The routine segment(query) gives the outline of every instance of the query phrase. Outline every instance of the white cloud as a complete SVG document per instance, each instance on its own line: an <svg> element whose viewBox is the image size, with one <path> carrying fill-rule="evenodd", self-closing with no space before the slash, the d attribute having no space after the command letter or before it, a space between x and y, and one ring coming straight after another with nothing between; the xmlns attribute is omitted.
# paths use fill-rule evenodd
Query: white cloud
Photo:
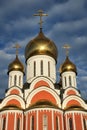
<svg viewBox="0 0 87 130"><path fill-rule="evenodd" d="M22 30L29 29L35 26L35 23L38 23L38 20L34 18L23 18L25 17L21 18L15 21L11 21L10 23L5 24L5 27L4 27L6 31L12 31L19 30L17 31Z"/></svg>
<svg viewBox="0 0 87 130"><path fill-rule="evenodd" d="M87 45L87 37L85 36L80 36L75 38L75 43L76 43L80 45L85 45L83 44Z"/></svg>
<svg viewBox="0 0 87 130"><path fill-rule="evenodd" d="M59 22L55 24L54 25L52 28L52 32L57 32L61 33L59 32L64 33L65 31L65 33L69 32L69 33L73 32L71 33L78 31L83 28L85 28L83 29L87 28L87 18L83 19L74 21L69 21Z"/></svg>
<svg viewBox="0 0 87 130"><path fill-rule="evenodd" d="M51 17L55 15L58 16L59 15L60 17L60 14L64 16L63 17L65 16L67 18L68 16L69 18L71 14L72 17L73 13L75 15L80 14L81 15L83 13L84 9L84 1L82 0L69 0L65 3L61 4L56 4L53 6L52 7L48 12L48 14L52 14L50 15Z"/></svg>

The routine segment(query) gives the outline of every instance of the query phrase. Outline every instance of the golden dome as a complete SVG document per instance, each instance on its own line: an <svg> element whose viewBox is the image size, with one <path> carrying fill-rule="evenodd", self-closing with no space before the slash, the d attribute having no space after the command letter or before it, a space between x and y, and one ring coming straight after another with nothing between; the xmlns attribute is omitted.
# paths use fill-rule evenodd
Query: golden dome
<svg viewBox="0 0 87 130"><path fill-rule="evenodd" d="M18 58L17 54L15 60L11 63L9 64L8 69L8 75L10 71L20 71L24 73L24 66L23 65Z"/></svg>
<svg viewBox="0 0 87 130"><path fill-rule="evenodd" d="M37 37L36 37L28 43L25 49L25 54L26 62L28 58L32 56L39 55L48 55L52 57L57 61L57 53L58 55L57 49L53 41L52 41L46 37L44 35L41 29L40 32Z"/></svg>
<svg viewBox="0 0 87 130"><path fill-rule="evenodd" d="M67 56L63 64L62 63L59 70L60 72L60 74L67 71L72 71L76 73L77 75L77 70L75 65L69 60L68 56Z"/></svg>

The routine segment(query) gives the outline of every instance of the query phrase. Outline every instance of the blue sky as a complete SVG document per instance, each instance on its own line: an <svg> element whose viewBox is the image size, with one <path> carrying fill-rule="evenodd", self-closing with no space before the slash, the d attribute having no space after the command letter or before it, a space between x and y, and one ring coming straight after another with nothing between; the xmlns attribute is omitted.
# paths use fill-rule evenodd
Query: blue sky
<svg viewBox="0 0 87 130"><path fill-rule="evenodd" d="M65 57L65 52L63 48L62 48L65 43L69 44L72 48L70 49L69 56L70 60L76 65L78 73L77 78L77 88L81 90L82 96L83 98L87 99L87 0L0 0L0 98L4 97L5 91L8 87L8 77L7 73L8 69L8 65L14 60L15 56L15 49L13 49L13 46L17 43L21 44L21 48L19 51L19 57L21 61L25 64L25 58L24 53L25 47L29 41L37 35L39 31L39 26L38 21L39 23L39 19L38 17L34 17L33 14L36 14L39 9L45 10L43 11L48 14L48 16L43 18L44 23L43 26L43 31L46 36L53 40L58 48L58 55L57 70L59 69L60 64L64 61ZM57 72L57 81L59 81L59 73Z"/></svg>

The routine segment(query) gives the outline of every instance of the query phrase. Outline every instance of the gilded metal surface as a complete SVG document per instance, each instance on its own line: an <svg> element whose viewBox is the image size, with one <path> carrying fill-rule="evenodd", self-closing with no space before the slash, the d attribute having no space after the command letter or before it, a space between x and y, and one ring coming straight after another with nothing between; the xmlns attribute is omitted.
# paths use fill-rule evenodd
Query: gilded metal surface
<svg viewBox="0 0 87 130"><path fill-rule="evenodd" d="M8 73L11 71L15 71L13 70L17 71L16 70L19 71L23 72L24 74L24 66L23 65L18 58L17 54L15 60L11 63L9 64L8 69Z"/></svg>
<svg viewBox="0 0 87 130"><path fill-rule="evenodd" d="M30 41L27 45L25 49L25 56L26 60L30 57L36 55L48 55L52 57L57 61L57 53L58 55L57 49L53 41L52 41L46 37L44 35L41 30L37 37Z"/></svg>
<svg viewBox="0 0 87 130"><path fill-rule="evenodd" d="M76 66L69 60L68 56L67 56L64 63L60 66L60 73L62 73L66 71L72 71L76 73L77 74Z"/></svg>
<svg viewBox="0 0 87 130"><path fill-rule="evenodd" d="M44 14L44 11L42 10L38 10L38 14L34 14L34 16L39 16L40 18L40 23L39 21L40 27L41 29L42 27L42 22L43 24L42 17L44 16L48 16L48 14Z"/></svg>

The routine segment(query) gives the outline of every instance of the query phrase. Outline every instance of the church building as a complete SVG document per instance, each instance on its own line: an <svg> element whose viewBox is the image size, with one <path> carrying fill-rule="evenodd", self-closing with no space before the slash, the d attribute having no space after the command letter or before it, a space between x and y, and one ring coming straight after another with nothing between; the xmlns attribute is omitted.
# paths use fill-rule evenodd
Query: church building
<svg viewBox="0 0 87 130"><path fill-rule="evenodd" d="M87 104L83 99L81 96L80 91L78 90L76 78L78 73L77 70L76 66L70 59L69 55L67 53L65 60L61 65L59 69L59 73L60 78L58 83L57 80L57 75L56 74L58 70L56 70L58 55L58 50L54 42L50 39L43 33L42 26L42 16L46 16L47 15L42 12L44 11L39 10L38 14L34 15L36 16L40 16L40 30L36 37L35 37L29 41L25 48L25 55L26 73L24 66L20 60L18 56L18 51L14 60L8 65L8 87L5 93L5 97L0 101L0 130L87 130ZM25 75L26 77L25 84L23 80L23 79ZM67 50L69 47L67 44L65 47ZM18 50L19 46L17 43L16 47Z"/></svg>

